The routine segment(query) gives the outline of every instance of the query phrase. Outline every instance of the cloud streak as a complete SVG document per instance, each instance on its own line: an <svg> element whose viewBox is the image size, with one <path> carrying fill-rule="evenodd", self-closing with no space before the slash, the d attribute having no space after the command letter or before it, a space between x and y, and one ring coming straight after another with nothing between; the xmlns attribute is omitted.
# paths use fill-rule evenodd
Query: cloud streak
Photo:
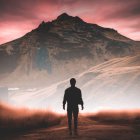
<svg viewBox="0 0 140 140"><path fill-rule="evenodd" d="M64 12L66 12L71 15L80 17L87 22L99 24L99 25L107 27L114 28L120 32L122 34L135 40L140 40L140 1L138 0L129 1L127 0L120 1L116 0L81 0L25 0L24 1L20 0L0 0L0 35L0 44L20 37L24 35L24 34L37 27L38 25L42 20L49 21L54 19L59 15Z"/></svg>

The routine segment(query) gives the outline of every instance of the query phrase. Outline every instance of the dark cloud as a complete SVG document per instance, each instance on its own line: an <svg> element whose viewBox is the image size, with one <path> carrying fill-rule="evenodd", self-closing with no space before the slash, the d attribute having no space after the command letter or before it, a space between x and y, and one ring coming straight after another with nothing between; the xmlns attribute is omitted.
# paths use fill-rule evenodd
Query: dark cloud
<svg viewBox="0 0 140 140"><path fill-rule="evenodd" d="M20 1L16 0L9 0L11 1L0 0L0 12L1 20L9 20L9 19L11 20L23 18L23 20L27 18L27 19L29 18L33 18L35 14L33 14L32 9L33 9L31 1L29 0L29 1L28 5L25 0L25 3L24 1L22 2L19 0Z"/></svg>
<svg viewBox="0 0 140 140"><path fill-rule="evenodd" d="M125 0L119 3L118 2L113 4L116 6L111 5L114 7L114 10L110 13L107 14L106 18L110 18L108 19L114 18L118 19L123 18L123 19L130 18L128 19L133 18L139 17L140 19L140 1L138 0L131 1L129 2Z"/></svg>
<svg viewBox="0 0 140 140"><path fill-rule="evenodd" d="M52 10L53 10L52 6L53 7L57 5L56 11L57 9L59 14L60 9L62 9L66 6L69 10L73 8L77 11L79 8L85 10L85 8L86 8L90 7L89 11L93 11L95 7L102 11L104 11L104 13L102 13L102 16L106 18L128 18L138 16L140 16L140 1L138 0L128 1L130 0L125 0L121 1L117 0L76 0L0 0L0 15L3 20L7 18L9 19L11 16L11 20L15 18L18 19L16 18L30 19L37 18L41 7L45 8L45 5L47 9L48 8L48 4ZM55 11L50 11L48 9L48 11L53 13ZM45 13L49 15L51 13ZM72 6L74 7L69 7Z"/></svg>

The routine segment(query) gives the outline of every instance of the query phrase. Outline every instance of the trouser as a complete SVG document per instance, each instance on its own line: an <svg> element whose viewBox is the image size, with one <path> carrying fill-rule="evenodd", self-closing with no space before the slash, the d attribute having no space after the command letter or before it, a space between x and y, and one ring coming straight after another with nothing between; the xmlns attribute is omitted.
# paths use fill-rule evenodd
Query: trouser
<svg viewBox="0 0 140 140"><path fill-rule="evenodd" d="M68 121L68 125L70 132L72 129L72 115L74 119L74 130L77 130L78 119L78 115L79 111L78 107L77 107L73 109L68 109L67 112Z"/></svg>

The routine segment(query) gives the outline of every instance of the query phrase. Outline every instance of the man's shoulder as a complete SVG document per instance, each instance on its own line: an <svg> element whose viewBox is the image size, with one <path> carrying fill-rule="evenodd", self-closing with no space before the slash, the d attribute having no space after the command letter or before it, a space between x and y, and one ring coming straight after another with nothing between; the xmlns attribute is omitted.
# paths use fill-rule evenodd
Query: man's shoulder
<svg viewBox="0 0 140 140"><path fill-rule="evenodd" d="M77 91L81 91L81 89L77 87L75 87Z"/></svg>
<svg viewBox="0 0 140 140"><path fill-rule="evenodd" d="M65 89L65 92L69 91L71 87L69 87Z"/></svg>
<svg viewBox="0 0 140 140"><path fill-rule="evenodd" d="M70 92L68 91L74 90L78 92L81 92L81 90L77 87L72 88L74 87L69 87L64 91L66 92Z"/></svg>

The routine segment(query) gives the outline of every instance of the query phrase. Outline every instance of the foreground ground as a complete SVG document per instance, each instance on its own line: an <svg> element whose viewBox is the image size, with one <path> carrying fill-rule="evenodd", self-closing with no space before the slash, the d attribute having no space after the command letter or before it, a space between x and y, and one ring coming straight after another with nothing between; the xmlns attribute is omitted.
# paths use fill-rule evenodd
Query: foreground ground
<svg viewBox="0 0 140 140"><path fill-rule="evenodd" d="M14 134L10 135L7 134L0 138L2 140L65 140L70 139L89 140L140 140L140 134L135 128L133 125L121 124L110 124L98 122L84 117L80 117L79 122L79 135L77 136L69 136L68 133L66 124L67 122L66 118L64 118L60 125L55 126L48 128L44 128L26 132L18 134Z"/></svg>

